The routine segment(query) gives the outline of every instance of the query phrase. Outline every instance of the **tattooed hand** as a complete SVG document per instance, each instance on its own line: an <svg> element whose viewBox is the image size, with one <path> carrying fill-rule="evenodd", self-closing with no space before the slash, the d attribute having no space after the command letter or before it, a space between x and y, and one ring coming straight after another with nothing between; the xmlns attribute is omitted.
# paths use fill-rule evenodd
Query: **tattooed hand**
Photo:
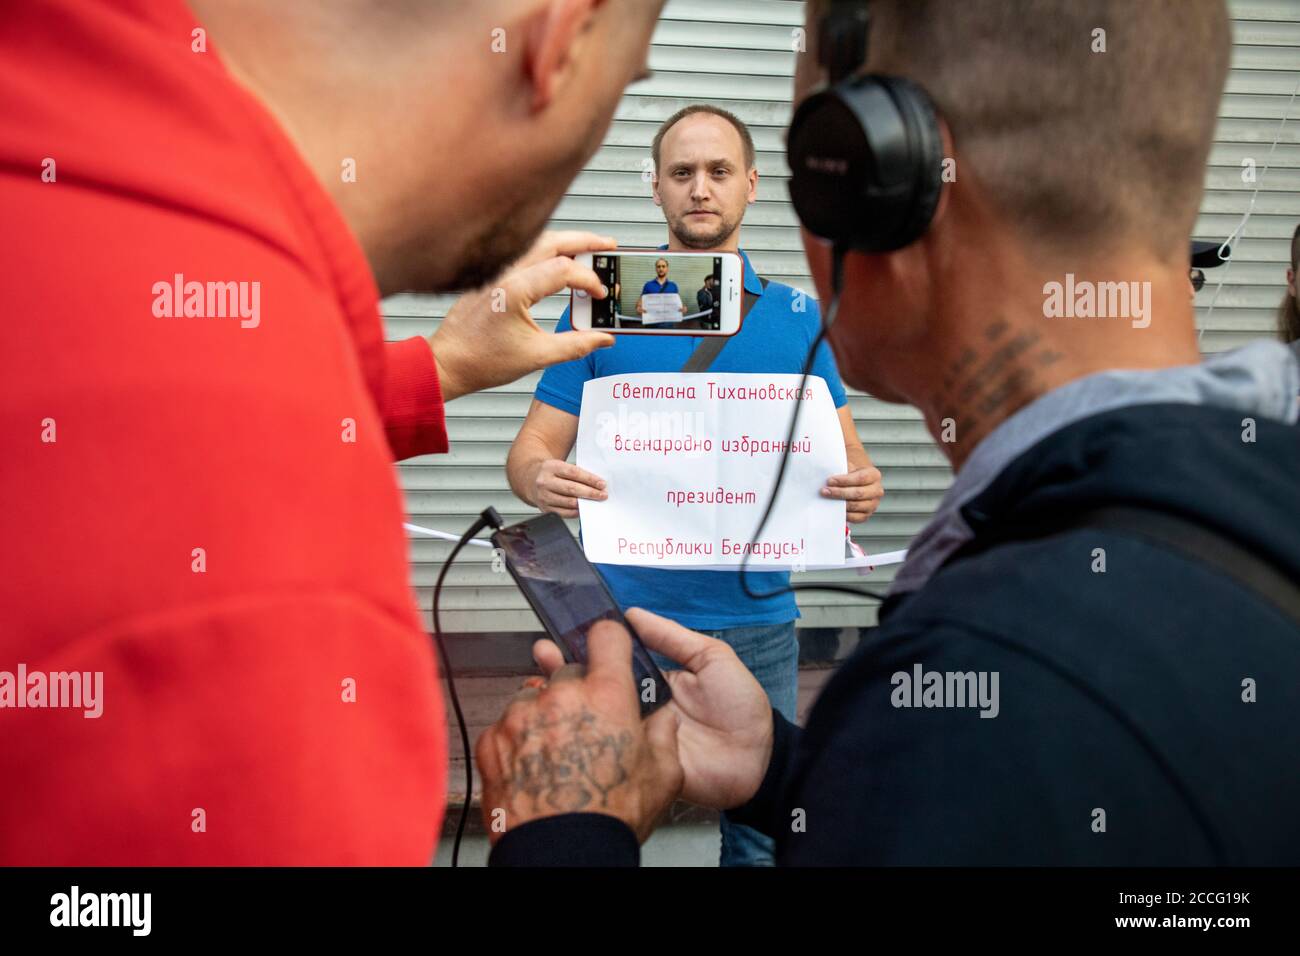
<svg viewBox="0 0 1300 956"><path fill-rule="evenodd" d="M738 807L752 798L762 783L773 753L773 709L761 686L727 643L690 630L675 622L639 608L629 608L625 616L647 647L683 665L664 674L672 689L672 698L660 712L675 711L680 719L677 736L678 752L684 776L682 797L690 802L720 810ZM551 641L539 641L534 647L534 656L545 673L557 672L564 662L558 647Z"/></svg>
<svg viewBox="0 0 1300 956"><path fill-rule="evenodd" d="M666 706L642 722L632 668L631 641L625 629L611 622L600 622L588 633L588 666L568 665L553 672L546 683L536 682L520 691L498 722L482 734L474 750L483 785L482 809L492 843L502 835L493 826L495 811L504 809L506 830L538 818L572 812L594 812L615 816L629 825L643 843L682 787L682 770L677 757L677 713Z"/></svg>

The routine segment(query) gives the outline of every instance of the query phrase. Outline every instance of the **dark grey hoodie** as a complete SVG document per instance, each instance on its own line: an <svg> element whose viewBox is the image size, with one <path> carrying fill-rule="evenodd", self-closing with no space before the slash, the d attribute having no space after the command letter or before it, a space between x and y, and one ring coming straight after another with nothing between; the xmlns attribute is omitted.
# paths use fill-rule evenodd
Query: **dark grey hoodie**
<svg viewBox="0 0 1300 956"><path fill-rule="evenodd" d="M1099 505L1127 504L1188 517L1300 582L1300 430L1296 426L1297 360L1277 343L1262 343L1198 366L1155 372L1117 372L1071 382L1008 419L978 449L910 559L928 564L885 603L877 636L859 648L827 685L802 732L775 714L776 748L759 795L731 815L776 837L778 864L1297 865L1300 851L1300 626L1274 603L1200 560L1126 531L1085 527L1000 543L954 561L954 553L1012 523L1069 526L1073 517ZM508 831L493 851L492 864L547 864L563 849L566 862L636 863L636 839L615 819L574 813ZM955 541L934 556L935 541Z"/></svg>

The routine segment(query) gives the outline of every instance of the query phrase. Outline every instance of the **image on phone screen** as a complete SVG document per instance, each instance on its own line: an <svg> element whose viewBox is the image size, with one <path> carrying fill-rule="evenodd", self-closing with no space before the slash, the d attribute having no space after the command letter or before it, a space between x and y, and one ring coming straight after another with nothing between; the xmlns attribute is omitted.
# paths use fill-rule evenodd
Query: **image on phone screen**
<svg viewBox="0 0 1300 956"><path fill-rule="evenodd" d="M612 620L627 626L622 614L607 587L561 518L549 513L502 529L492 535L492 542L502 550L507 567L523 593L549 633L572 662L587 664L587 635L591 627L600 620ZM647 650L629 626L633 642L633 670L642 716L651 713L671 698L670 687Z"/></svg>
<svg viewBox="0 0 1300 956"><path fill-rule="evenodd" d="M721 326L722 293L722 257L665 253L656 254L593 254L592 269L611 294L591 301L591 325L592 329L625 330L630 329L719 330Z"/></svg>

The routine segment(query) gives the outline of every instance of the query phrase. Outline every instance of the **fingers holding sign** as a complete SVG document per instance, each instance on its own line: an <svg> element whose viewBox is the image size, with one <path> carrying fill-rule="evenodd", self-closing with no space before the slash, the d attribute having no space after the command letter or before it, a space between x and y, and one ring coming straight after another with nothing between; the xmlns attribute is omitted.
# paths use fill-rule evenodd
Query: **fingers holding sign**
<svg viewBox="0 0 1300 956"><path fill-rule="evenodd" d="M539 462L532 480L532 499L539 510L553 512L567 518L578 518L578 499L602 501L607 499L606 482L597 475L559 459L547 459Z"/></svg>
<svg viewBox="0 0 1300 956"><path fill-rule="evenodd" d="M855 523L864 521L874 513L884 495L884 490L880 471L872 465L846 473L830 477L820 493L822 497L842 500L846 501L846 519Z"/></svg>

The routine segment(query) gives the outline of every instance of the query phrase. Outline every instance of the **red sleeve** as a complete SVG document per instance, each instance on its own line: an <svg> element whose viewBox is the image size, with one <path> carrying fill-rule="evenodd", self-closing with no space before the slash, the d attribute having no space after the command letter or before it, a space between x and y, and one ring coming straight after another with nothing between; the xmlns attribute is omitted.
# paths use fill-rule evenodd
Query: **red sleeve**
<svg viewBox="0 0 1300 956"><path fill-rule="evenodd" d="M435 851L445 792L445 725L429 642L406 622L341 589L318 588L291 595L250 595L164 611L89 633L30 666L64 673L101 675L94 709L6 709L0 760L0 860L6 864L71 866L242 865L429 865Z"/></svg>
<svg viewBox="0 0 1300 956"><path fill-rule="evenodd" d="M415 340L385 348L377 288L363 251L332 200L270 114L227 76L217 56L194 57L187 42L195 19L180 0L52 1L8 6L0 40L0 295L6 320L0 330L0 502L5 502L0 584L0 864L393 863L427 866L436 843L446 794L446 730L434 656L412 598L402 496L393 476L392 456L446 449L440 391L429 345ZM86 674L103 686L98 715L46 700L39 678L19 709L14 689L18 672L56 675L64 695ZM93 37L115 56L87 58L69 37ZM57 158L57 174L43 182L40 157Z"/></svg>
<svg viewBox="0 0 1300 956"><path fill-rule="evenodd" d="M6 512L0 570L0 670L102 675L102 717L53 707L0 709L0 865L429 863L436 843L446 794L446 730L433 655L412 600L402 504L381 409L384 381L395 378L394 405L442 418L431 352L422 342L398 343L390 367L378 316L355 337L335 294L292 256L254 235L160 202L143 202L101 190L0 180L6 216L27 242L9 252L0 285L11 322L0 364L6 395L0 406L0 500L23 504ZM154 314L180 273L185 280L257 283L258 320ZM357 337L375 341L371 357L358 348ZM356 702L344 698L346 680L355 680ZM41 441L46 418L58 440ZM422 434L413 414L407 435Z"/></svg>
<svg viewBox="0 0 1300 956"><path fill-rule="evenodd" d="M436 367L428 340L417 336L386 345L386 369L381 412L389 444L396 461L420 455L446 452L449 448L444 409Z"/></svg>

